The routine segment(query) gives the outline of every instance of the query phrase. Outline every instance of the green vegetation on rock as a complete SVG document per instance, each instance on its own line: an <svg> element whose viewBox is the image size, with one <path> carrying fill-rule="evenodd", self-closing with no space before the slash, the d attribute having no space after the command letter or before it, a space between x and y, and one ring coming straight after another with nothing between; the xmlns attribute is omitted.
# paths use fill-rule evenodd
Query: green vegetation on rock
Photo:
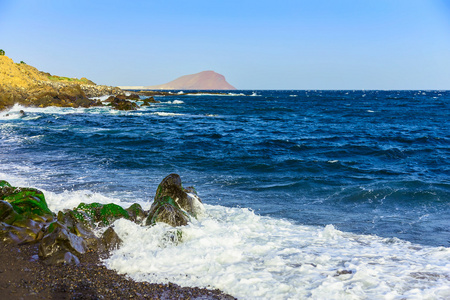
<svg viewBox="0 0 450 300"><path fill-rule="evenodd" d="M5 55L5 51L2 49L0 49L0 56L4 56Z"/></svg>
<svg viewBox="0 0 450 300"><path fill-rule="evenodd" d="M153 225L159 222L163 222L174 227L187 225L191 216L195 216L195 210L192 210L192 200L186 193L191 191L182 187L179 175L171 174L164 179L159 186L157 194L149 211L144 211L139 204L134 204L125 209L115 204L81 203L72 210L59 211L57 217L48 207L43 193L37 189L11 186L7 181L0 180L0 240L18 244L39 242L39 258L47 264L63 264L79 263L79 256L89 251L109 251L118 247L122 242L117 234L110 225L116 220L124 218L139 224ZM163 238L163 242L178 243L182 241L182 230L177 227L167 231ZM93 233L96 227L108 227L100 238Z"/></svg>
<svg viewBox="0 0 450 300"><path fill-rule="evenodd" d="M107 204L93 203L87 204L82 202L73 212L76 217L81 220L85 219L84 216L80 215L80 212L84 212L90 219L91 224L98 223L99 226L108 226L116 220L121 218L130 219L130 216L128 212L120 206L115 204Z"/></svg>

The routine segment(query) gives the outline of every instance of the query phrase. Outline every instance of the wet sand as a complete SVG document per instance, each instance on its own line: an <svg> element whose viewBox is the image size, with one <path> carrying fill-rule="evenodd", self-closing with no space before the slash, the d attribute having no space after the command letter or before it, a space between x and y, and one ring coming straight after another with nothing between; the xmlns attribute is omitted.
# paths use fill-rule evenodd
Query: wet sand
<svg viewBox="0 0 450 300"><path fill-rule="evenodd" d="M80 257L80 265L49 265L38 259L38 244L16 245L0 242L0 299L236 299L217 290L212 290L197 288L183 287L173 284L152 284L144 282L136 282L101 265L99 255L95 253L88 253Z"/></svg>

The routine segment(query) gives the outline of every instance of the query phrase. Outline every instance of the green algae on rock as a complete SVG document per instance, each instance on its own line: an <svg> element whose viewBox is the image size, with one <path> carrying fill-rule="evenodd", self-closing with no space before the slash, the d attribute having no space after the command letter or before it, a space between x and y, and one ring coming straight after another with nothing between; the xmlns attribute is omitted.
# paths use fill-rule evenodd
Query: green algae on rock
<svg viewBox="0 0 450 300"><path fill-rule="evenodd" d="M97 224L102 227L108 226L112 224L115 220L123 218L130 220L130 216L128 212L120 206L115 204L108 204L92 203L88 204L82 203L73 211L76 213L84 212L88 217L90 219L86 220L83 216L84 221L89 221L92 225Z"/></svg>
<svg viewBox="0 0 450 300"><path fill-rule="evenodd" d="M44 236L43 232L45 225L54 220L54 215L48 207L44 196L42 192L36 189L30 188L21 188L13 187L7 182L3 180L0 183L0 238L4 241L10 242L18 244L23 243L27 243L39 241Z"/></svg>
<svg viewBox="0 0 450 300"><path fill-rule="evenodd" d="M39 243L39 249L38 256L47 264L58 264L63 263L78 264L80 255L93 251L102 253L120 247L122 242L112 226L117 219L125 219L141 225L153 225L159 222L163 222L174 227L186 225L192 217L197 217L204 209L193 188L183 189L180 176L176 174L169 174L159 185L152 205L149 211L144 211L139 204L133 204L126 210L117 204L81 203L73 209L61 211L55 214L49 209L43 193L37 189L11 186L7 181L0 180L0 240L17 244ZM167 242L178 243L182 241L182 231L178 227L171 230L162 238ZM100 236L93 231L98 228L106 228Z"/></svg>

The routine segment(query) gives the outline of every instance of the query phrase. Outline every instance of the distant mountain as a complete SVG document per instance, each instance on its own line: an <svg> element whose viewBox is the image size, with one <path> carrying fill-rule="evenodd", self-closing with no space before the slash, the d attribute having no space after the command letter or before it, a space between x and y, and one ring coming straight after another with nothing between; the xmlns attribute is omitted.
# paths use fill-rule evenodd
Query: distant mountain
<svg viewBox="0 0 450 300"><path fill-rule="evenodd" d="M204 71L199 73L188 75L183 76L165 84L144 87L147 89L163 89L172 90L170 89L179 90L236 90L236 88L231 85L226 81L224 76L213 71Z"/></svg>

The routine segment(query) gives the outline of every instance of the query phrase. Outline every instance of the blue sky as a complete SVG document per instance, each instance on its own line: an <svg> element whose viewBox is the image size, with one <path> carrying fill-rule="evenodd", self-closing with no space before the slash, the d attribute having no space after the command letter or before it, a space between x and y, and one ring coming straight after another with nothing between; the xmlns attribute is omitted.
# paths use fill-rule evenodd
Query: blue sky
<svg viewBox="0 0 450 300"><path fill-rule="evenodd" d="M256 1L252 0L128 1L109 1L0 0L0 48L5 50L7 55L17 62L22 60L42 70L56 75L88 78L99 84L116 85L152 85L164 83L183 75L195 73L205 70L213 70L224 75L229 83L240 89L450 89L450 0L300 0Z"/></svg>

